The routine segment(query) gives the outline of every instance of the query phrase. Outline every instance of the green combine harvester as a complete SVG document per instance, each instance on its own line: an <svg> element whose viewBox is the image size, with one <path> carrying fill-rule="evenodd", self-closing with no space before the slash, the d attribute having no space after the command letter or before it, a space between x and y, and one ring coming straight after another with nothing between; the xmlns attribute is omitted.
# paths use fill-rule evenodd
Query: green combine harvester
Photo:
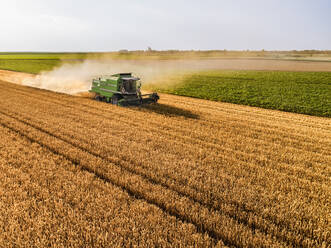
<svg viewBox="0 0 331 248"><path fill-rule="evenodd" d="M93 80L91 89L89 92L95 93L95 99L99 101L103 101L117 105L123 106L138 105L151 103L155 103L160 99L157 93L146 94L142 95L140 90L141 86L140 79L132 76L132 73L118 73L120 74L108 75L104 75L97 78Z"/></svg>

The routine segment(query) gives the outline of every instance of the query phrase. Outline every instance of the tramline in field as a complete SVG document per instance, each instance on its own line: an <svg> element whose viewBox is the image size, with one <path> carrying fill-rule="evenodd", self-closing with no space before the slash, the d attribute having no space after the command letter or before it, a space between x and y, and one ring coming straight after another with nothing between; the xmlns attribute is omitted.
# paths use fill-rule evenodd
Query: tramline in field
<svg viewBox="0 0 331 248"><path fill-rule="evenodd" d="M158 93L145 94L141 94L141 83L139 82L140 78L132 76L132 73L120 73L118 74L108 75L104 75L92 80L92 87L90 91L96 94L95 97L96 100L103 101L117 105L123 106L134 105L138 105L152 103L156 103L159 99Z"/></svg>

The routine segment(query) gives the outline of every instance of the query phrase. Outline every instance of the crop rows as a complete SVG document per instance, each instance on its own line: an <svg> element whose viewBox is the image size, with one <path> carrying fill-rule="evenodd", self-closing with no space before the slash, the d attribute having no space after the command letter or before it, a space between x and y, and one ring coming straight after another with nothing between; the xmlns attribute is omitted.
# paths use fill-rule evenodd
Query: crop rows
<svg viewBox="0 0 331 248"><path fill-rule="evenodd" d="M81 169L68 160L35 142L30 139L24 138L15 131L1 125L0 130L0 200L1 215L0 228L0 245L8 247L57 246L101 246L105 247L114 246L165 246L185 244L195 246L208 246L215 245L215 241L204 234L198 234L194 226L185 224L166 214L159 209L130 195L119 188L99 178L93 173L89 173ZM222 246L221 241L217 245Z"/></svg>
<svg viewBox="0 0 331 248"><path fill-rule="evenodd" d="M330 237L328 217L330 206L330 189L331 136L329 119L310 117L218 103L216 104L205 101L164 95L160 105L139 109L120 108L80 98L4 83L0 83L0 91L8 90L1 98L0 125L12 130L71 162L86 172L94 174L103 181L120 188L134 197L161 210L166 215L174 217L179 221L193 225L201 235L207 235L216 243L239 247L313 247L326 245Z"/></svg>

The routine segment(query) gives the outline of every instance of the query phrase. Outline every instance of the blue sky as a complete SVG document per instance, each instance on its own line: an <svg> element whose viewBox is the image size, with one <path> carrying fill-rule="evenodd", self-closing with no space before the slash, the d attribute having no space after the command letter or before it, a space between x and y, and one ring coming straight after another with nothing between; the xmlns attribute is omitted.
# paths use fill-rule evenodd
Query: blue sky
<svg viewBox="0 0 331 248"><path fill-rule="evenodd" d="M242 50L246 49L257 50L263 49L276 50L331 49L331 0L203 0L169 0L165 1L149 0L123 0L119 1L111 0L12 0L2 2L0 12L0 51L114 51L122 49L136 50L145 49L149 46L157 50L176 49L199 49L203 50L214 49Z"/></svg>

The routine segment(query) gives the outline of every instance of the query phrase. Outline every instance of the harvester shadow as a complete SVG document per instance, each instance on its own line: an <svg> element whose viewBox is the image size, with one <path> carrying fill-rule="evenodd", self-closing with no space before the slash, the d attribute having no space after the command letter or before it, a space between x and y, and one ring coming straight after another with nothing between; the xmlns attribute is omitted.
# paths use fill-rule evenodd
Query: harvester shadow
<svg viewBox="0 0 331 248"><path fill-rule="evenodd" d="M156 103L158 104L143 105L137 108L137 110L148 112L155 113L167 116L172 117L180 116L193 119L199 119L199 115L196 114L188 110L186 110L172 106L171 105Z"/></svg>

